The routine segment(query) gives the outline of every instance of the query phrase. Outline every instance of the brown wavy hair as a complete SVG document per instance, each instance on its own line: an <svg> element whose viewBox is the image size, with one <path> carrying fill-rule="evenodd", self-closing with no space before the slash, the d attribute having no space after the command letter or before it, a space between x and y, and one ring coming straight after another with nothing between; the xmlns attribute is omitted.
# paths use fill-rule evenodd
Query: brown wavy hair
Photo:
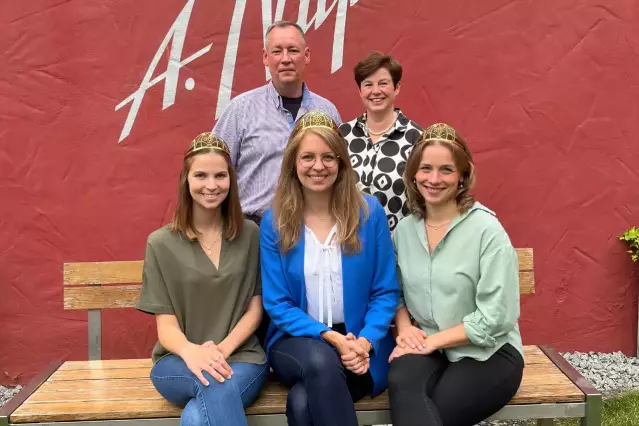
<svg viewBox="0 0 639 426"><path fill-rule="evenodd" d="M433 145L440 145L446 147L451 151L455 165L461 177L460 185L458 187L456 197L456 202L460 213L464 213L470 209L476 200L470 193L475 183L476 179L475 168L472 156L467 144L463 137L455 131L455 141L441 140L433 140L427 141L424 135L420 138L413 148L407 160L405 169L403 175L403 179L406 191L409 209L412 214L421 219L426 217L426 210L425 199L417 187L415 180L415 176L419 167L424 149Z"/></svg>
<svg viewBox="0 0 639 426"><path fill-rule="evenodd" d="M179 178L178 197L178 201L170 227L172 232L180 232L191 240L195 240L200 234L193 224L193 199L191 195L188 180L188 174L196 156L204 154L213 153L224 158L228 168L230 183L229 191L226 197L220 205L222 218L224 226L223 231L223 237L228 240L233 240L236 236L242 232L244 219L240 204L236 173L232 166L229 154L219 149L207 148L192 152L187 152L184 158L183 165Z"/></svg>
<svg viewBox="0 0 639 426"><path fill-rule="evenodd" d="M361 242L357 232L361 220L368 216L367 204L356 185L356 176L350 162L346 143L337 130L337 126L333 121L334 129L315 127L303 128L301 118L293 131L283 154L282 167L273 203L273 216L274 224L279 233L279 240L280 250L285 253L291 250L300 240L303 227L304 198L301 183L297 175L297 161L299 147L305 135L309 133L313 133L322 138L338 157L338 174L332 189L332 199L330 208L337 222L337 242L347 254L352 254L361 251ZM364 211L363 218L359 215Z"/></svg>

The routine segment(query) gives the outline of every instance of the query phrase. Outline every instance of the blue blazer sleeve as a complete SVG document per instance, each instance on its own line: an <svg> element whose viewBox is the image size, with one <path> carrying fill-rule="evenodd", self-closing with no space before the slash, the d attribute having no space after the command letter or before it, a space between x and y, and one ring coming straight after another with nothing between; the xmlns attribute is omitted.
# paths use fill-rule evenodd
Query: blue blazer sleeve
<svg viewBox="0 0 639 426"><path fill-rule="evenodd" d="M313 319L301 309L301 292L291 288L291 281L284 266L286 256L280 252L278 241L279 237L274 228L271 210L264 215L261 223L260 246L262 281L262 290L263 304L273 323L278 329L292 336L319 338L322 332L330 330L327 326Z"/></svg>
<svg viewBox="0 0 639 426"><path fill-rule="evenodd" d="M374 251L374 271L369 304L365 319L365 325L360 333L360 337L364 337L372 344L374 352L378 352L379 343L388 333L391 322L396 312L399 301L399 287L397 279L395 255L389 227L384 210L375 197L368 197L370 213L367 244L375 244Z"/></svg>

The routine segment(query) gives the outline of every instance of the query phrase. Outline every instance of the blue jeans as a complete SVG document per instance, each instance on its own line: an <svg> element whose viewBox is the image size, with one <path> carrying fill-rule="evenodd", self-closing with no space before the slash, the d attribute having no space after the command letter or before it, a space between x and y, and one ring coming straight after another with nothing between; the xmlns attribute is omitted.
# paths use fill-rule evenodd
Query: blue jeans
<svg viewBox="0 0 639 426"><path fill-rule="evenodd" d="M154 386L163 397L173 404L184 408L180 422L182 426L197 426L201 425L212 426L224 425L233 426L247 426L244 409L250 406L257 398L268 374L268 364L260 365L240 362L230 363L233 373L232 378L222 383L218 382L204 370L203 375L209 382L209 386L204 386L200 381L188 368L183 360L178 356L171 354L164 357L153 366L150 377Z"/></svg>
<svg viewBox="0 0 639 426"><path fill-rule="evenodd" d="M339 355L335 349L326 342L304 337L296 337L286 336L272 344L270 351L270 361L274 371L282 383L290 388L287 398L286 413L289 426L358 426L354 403L372 391L373 381L370 372L360 376L354 374L344 368Z"/></svg>

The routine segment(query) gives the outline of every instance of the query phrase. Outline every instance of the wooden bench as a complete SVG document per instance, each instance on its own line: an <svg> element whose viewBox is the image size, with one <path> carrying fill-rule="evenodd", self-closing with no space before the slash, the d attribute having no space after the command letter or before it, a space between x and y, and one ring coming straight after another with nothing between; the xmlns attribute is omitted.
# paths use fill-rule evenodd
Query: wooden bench
<svg viewBox="0 0 639 426"><path fill-rule="evenodd" d="M152 364L150 359L101 360L101 309L133 307L139 296L141 279L142 261L127 262L75 263L64 264L64 309L88 309L89 361L70 361L53 363L33 380L0 410L0 426L38 424L60 425L87 426L114 424L114 420L126 421L127 425L170 426L178 425L181 410L164 400L151 385L149 374ZM579 417L584 426L601 426L601 394L551 347L526 346L524 377L519 391L507 406L494 415L491 419L537 419L538 425L551 425L554 418ZM272 380L267 383L259 398L247 411L250 426L285 425L286 388ZM366 398L356 404L359 423L363 425L391 423L387 392L373 399ZM523 295L534 293L533 249L518 249L520 272L520 290Z"/></svg>

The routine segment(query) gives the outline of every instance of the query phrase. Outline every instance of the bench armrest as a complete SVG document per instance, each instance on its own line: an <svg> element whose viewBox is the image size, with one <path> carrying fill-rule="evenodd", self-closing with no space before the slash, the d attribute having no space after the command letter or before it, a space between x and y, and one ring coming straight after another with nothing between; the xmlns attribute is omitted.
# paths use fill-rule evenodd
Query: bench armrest
<svg viewBox="0 0 639 426"><path fill-rule="evenodd" d="M44 383L45 383L52 374L55 373L62 364L62 362L56 361L48 365L47 368L40 373L35 377L10 400L5 405L0 408L0 426L9 426L10 415L19 407Z"/></svg>

